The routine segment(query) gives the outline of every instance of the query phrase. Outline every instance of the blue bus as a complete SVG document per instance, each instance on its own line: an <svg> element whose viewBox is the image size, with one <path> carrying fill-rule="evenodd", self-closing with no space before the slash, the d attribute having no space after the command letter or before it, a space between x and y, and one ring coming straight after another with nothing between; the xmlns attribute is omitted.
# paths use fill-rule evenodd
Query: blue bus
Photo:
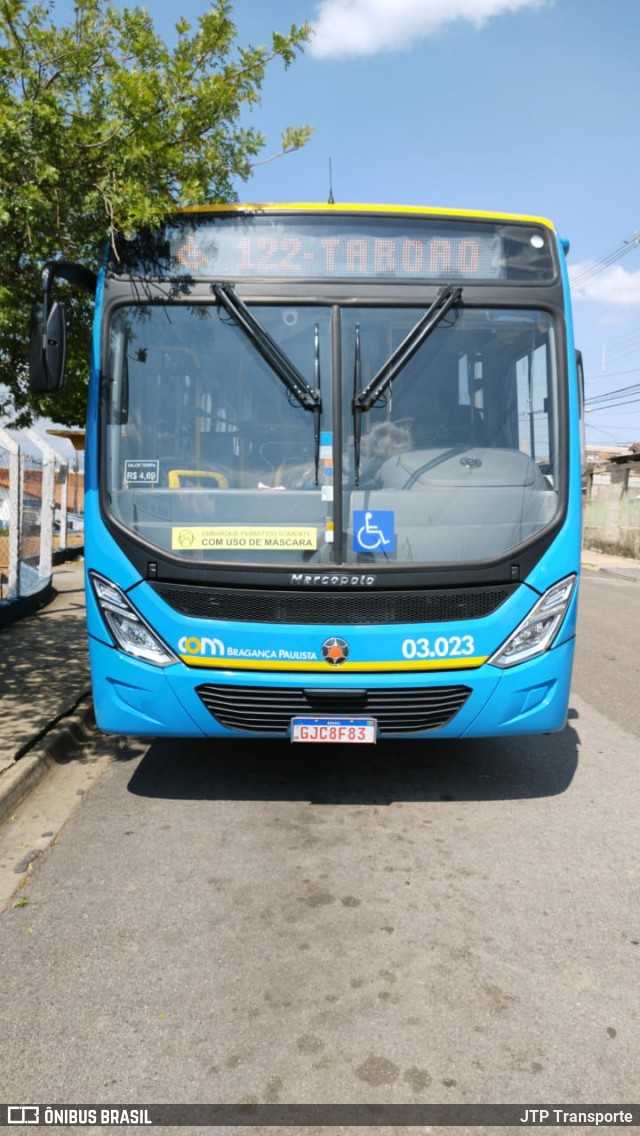
<svg viewBox="0 0 640 1136"><path fill-rule="evenodd" d="M565 259L567 247L548 220L533 216L374 205L268 204L181 209L157 230L119 241L97 276L82 266L55 260L47 264L31 342L31 382L35 390L57 390L64 372L65 315L52 286L61 277L96 294L86 440L86 570L88 631L96 718L102 730L136 735L290 739L299 743L371 743L379 739L492 736L560 730L566 721L574 649L581 532L581 406Z"/></svg>

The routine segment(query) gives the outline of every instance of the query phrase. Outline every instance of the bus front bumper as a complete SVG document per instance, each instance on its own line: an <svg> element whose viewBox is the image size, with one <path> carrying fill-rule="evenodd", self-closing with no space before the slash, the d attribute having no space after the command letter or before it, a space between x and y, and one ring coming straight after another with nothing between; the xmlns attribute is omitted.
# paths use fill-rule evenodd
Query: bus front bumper
<svg viewBox="0 0 640 1136"><path fill-rule="evenodd" d="M236 694L254 687L273 688L274 695L292 688L355 689L397 688L398 692L461 685L471 690L463 706L446 724L432 729L407 732L384 731L384 738L411 738L503 736L557 731L564 727L567 715L574 644L572 638L535 659L503 670L487 663L476 669L413 675L386 673L336 676L300 673L284 676L258 671L241 673L220 670L215 673L215 684L236 688ZM251 737L290 737L289 729L276 732L226 728L207 710L196 689L213 679L212 672L178 663L165 669L139 661L90 637L89 644L96 718L99 728L107 732L145 736L244 738Z"/></svg>

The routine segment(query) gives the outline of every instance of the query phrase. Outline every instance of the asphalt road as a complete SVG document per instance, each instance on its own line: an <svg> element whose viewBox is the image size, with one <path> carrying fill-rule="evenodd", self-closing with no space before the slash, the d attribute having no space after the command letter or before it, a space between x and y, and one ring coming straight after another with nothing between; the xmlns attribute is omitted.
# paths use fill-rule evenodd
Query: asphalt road
<svg viewBox="0 0 640 1136"><path fill-rule="evenodd" d="M1 915L0 1054L4 1099L64 1103L245 1102L629 1103L638 1100L640 1037L640 906L638 900L640 765L640 585L587 573L583 581L579 647L569 725L557 736L458 743L388 743L369 749L253 744L167 743L122 747L45 854L36 862L17 902Z"/></svg>

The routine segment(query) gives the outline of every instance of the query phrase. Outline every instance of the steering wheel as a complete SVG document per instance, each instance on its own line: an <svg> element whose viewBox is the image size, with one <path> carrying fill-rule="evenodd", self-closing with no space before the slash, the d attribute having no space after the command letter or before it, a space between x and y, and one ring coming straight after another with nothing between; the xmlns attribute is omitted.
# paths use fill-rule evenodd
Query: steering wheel
<svg viewBox="0 0 640 1136"><path fill-rule="evenodd" d="M468 447L462 446L457 446L441 452L436 456L425 462L414 471L403 485L402 490L411 489L423 474L431 469L436 467L455 455L464 451Z"/></svg>

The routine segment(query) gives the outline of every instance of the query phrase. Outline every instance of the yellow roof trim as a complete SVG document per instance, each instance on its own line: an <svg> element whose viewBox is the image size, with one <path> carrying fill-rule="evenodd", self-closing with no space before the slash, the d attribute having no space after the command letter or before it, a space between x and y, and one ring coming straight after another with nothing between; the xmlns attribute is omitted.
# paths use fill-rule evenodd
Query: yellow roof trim
<svg viewBox="0 0 640 1136"><path fill-rule="evenodd" d="M538 216L480 210L454 209L431 207L377 204L345 203L327 204L329 203L296 202L292 203L236 203L182 207L177 212L181 213L234 212L279 212L372 213L478 220L512 221L543 225L555 232L555 227L549 219Z"/></svg>

